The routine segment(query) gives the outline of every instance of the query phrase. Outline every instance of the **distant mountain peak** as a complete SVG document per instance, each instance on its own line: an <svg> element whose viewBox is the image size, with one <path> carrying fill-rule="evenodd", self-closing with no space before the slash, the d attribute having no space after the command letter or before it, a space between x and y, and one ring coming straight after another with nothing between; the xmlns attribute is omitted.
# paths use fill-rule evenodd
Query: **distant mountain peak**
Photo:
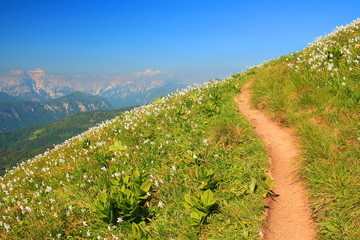
<svg viewBox="0 0 360 240"><path fill-rule="evenodd" d="M39 68L38 68L34 70L30 70L29 69L28 74L34 74L37 75L35 74L45 75L45 71Z"/></svg>
<svg viewBox="0 0 360 240"><path fill-rule="evenodd" d="M156 70L148 69L144 71L143 74L146 75L150 75L159 74L162 72L160 70Z"/></svg>

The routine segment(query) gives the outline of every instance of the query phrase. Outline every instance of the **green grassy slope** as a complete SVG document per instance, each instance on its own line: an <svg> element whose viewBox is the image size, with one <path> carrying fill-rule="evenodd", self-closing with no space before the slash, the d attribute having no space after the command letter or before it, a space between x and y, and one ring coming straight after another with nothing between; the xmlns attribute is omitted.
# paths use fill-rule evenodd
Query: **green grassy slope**
<svg viewBox="0 0 360 240"><path fill-rule="evenodd" d="M220 82L212 82L202 87L179 92L171 97L159 100L150 105L135 109L69 140L58 146L54 150L27 162L7 174L0 181L0 197L2 201L0 213L3 217L0 223L0 239L63 239L67 238L90 239L100 238L117 239L256 239L262 226L263 218L264 199L272 182L266 177L267 159L263 144L259 141L246 121L239 114L233 99L238 93L243 82L241 78L233 78Z"/></svg>
<svg viewBox="0 0 360 240"><path fill-rule="evenodd" d="M5 174L5 169L9 170L18 163L33 157L44 152L48 149L52 149L54 144L59 144L75 135L79 134L91 127L108 119L111 119L123 112L132 109L130 108L121 109L112 111L102 111L88 112L76 114L54 122L43 124L39 124L27 127L20 130L11 131L0 133L0 175Z"/></svg>
<svg viewBox="0 0 360 240"><path fill-rule="evenodd" d="M300 52L270 62L261 67L254 68L251 78L255 80L253 87L253 105L264 110L276 120L285 125L291 126L296 128L302 145L303 157L305 163L303 167L303 176L308 182L314 215L319 223L318 229L322 239L357 239L360 234L359 226L360 216L360 168L359 164L360 154L360 122L359 118L360 88L360 21L358 20L345 27L341 27L329 35L316 41Z"/></svg>

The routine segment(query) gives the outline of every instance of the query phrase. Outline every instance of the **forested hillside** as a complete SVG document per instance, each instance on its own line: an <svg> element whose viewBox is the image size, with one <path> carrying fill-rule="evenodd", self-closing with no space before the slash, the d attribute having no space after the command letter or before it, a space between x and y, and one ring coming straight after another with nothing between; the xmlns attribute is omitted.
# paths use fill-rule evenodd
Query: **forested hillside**
<svg viewBox="0 0 360 240"><path fill-rule="evenodd" d="M80 113L65 118L61 120L45 124L38 124L18 130L0 133L0 175L4 174L5 170L9 170L18 163L24 161L44 152L48 149L52 149L54 145L59 144L72 137L103 121L113 118L125 111L132 108L125 108L123 109L108 111L100 111Z"/></svg>

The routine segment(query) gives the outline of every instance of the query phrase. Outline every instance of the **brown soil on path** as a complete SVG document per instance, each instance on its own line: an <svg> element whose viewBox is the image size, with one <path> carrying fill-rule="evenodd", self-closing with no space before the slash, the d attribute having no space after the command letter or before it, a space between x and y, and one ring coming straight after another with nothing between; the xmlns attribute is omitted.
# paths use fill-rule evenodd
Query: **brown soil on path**
<svg viewBox="0 0 360 240"><path fill-rule="evenodd" d="M276 184L271 190L280 196L268 200L269 209L266 218L266 225L263 231L265 240L295 240L316 239L316 228L311 218L307 191L297 173L299 165L296 160L300 153L299 148L293 133L290 129L282 127L273 122L262 112L250 108L250 89L251 81L244 86L240 95L235 99L239 109L252 123L259 136L264 140L270 157L271 175Z"/></svg>

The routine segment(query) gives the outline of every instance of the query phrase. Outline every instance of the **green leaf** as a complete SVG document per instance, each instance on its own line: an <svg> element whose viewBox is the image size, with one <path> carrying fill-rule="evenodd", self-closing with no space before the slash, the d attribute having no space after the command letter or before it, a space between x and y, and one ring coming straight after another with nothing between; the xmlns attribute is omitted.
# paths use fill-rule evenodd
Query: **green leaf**
<svg viewBox="0 0 360 240"><path fill-rule="evenodd" d="M142 191L147 192L149 191L151 187L151 183L148 181L147 181L143 183L140 188Z"/></svg>
<svg viewBox="0 0 360 240"><path fill-rule="evenodd" d="M196 203L194 201L194 197L188 194L186 194L184 198L186 202L187 202L190 207L193 207Z"/></svg>
<svg viewBox="0 0 360 240"><path fill-rule="evenodd" d="M256 182L257 182L255 178L252 178L251 182L249 186L249 191L251 194L254 193L256 186Z"/></svg>
<svg viewBox="0 0 360 240"><path fill-rule="evenodd" d="M247 190L247 187L242 186L236 189L233 189L235 188L228 190L237 196L239 196L244 195Z"/></svg>
<svg viewBox="0 0 360 240"><path fill-rule="evenodd" d="M214 171L211 169L210 168L207 172L207 176L209 176L209 177L214 175Z"/></svg>
<svg viewBox="0 0 360 240"><path fill-rule="evenodd" d="M191 209L192 213L195 213L201 217L203 217L207 216L207 212L205 211L206 210L202 211L196 208L193 208L192 211Z"/></svg>
<svg viewBox="0 0 360 240"><path fill-rule="evenodd" d="M133 174L134 174L135 179L136 178L140 178L141 175L139 170L137 169L136 169Z"/></svg>
<svg viewBox="0 0 360 240"><path fill-rule="evenodd" d="M115 141L115 143L109 147L109 151L115 152L124 151L127 149L122 145L120 141L116 140L118 141Z"/></svg>
<svg viewBox="0 0 360 240"><path fill-rule="evenodd" d="M116 185L114 186L119 186L120 185L119 181L118 181L114 179L110 179L111 184Z"/></svg>
<svg viewBox="0 0 360 240"><path fill-rule="evenodd" d="M275 183L271 178L267 177L265 181L266 186L269 188L273 187L275 184Z"/></svg>
<svg viewBox="0 0 360 240"><path fill-rule="evenodd" d="M205 206L202 206L198 199L195 197L188 194L186 194L184 198L185 198L185 200L188 204L190 207L191 208L196 208L202 211L206 211L204 207ZM185 203L184 206L186 207Z"/></svg>
<svg viewBox="0 0 360 240"><path fill-rule="evenodd" d="M129 183L130 179L130 177L129 176L125 176L123 179L123 181L125 184Z"/></svg>
<svg viewBox="0 0 360 240"><path fill-rule="evenodd" d="M191 212L190 218L191 217L193 219L198 220L196 221L200 222L202 218L202 216L201 216L196 212Z"/></svg>
<svg viewBox="0 0 360 240"><path fill-rule="evenodd" d="M139 198L143 200L147 199L148 197L149 196L145 194L144 196L140 196Z"/></svg>
<svg viewBox="0 0 360 240"><path fill-rule="evenodd" d="M213 192L209 189L207 190L203 193L202 192L201 199L202 203L207 207L205 208L208 208L215 204L216 203L216 199L214 197Z"/></svg>

